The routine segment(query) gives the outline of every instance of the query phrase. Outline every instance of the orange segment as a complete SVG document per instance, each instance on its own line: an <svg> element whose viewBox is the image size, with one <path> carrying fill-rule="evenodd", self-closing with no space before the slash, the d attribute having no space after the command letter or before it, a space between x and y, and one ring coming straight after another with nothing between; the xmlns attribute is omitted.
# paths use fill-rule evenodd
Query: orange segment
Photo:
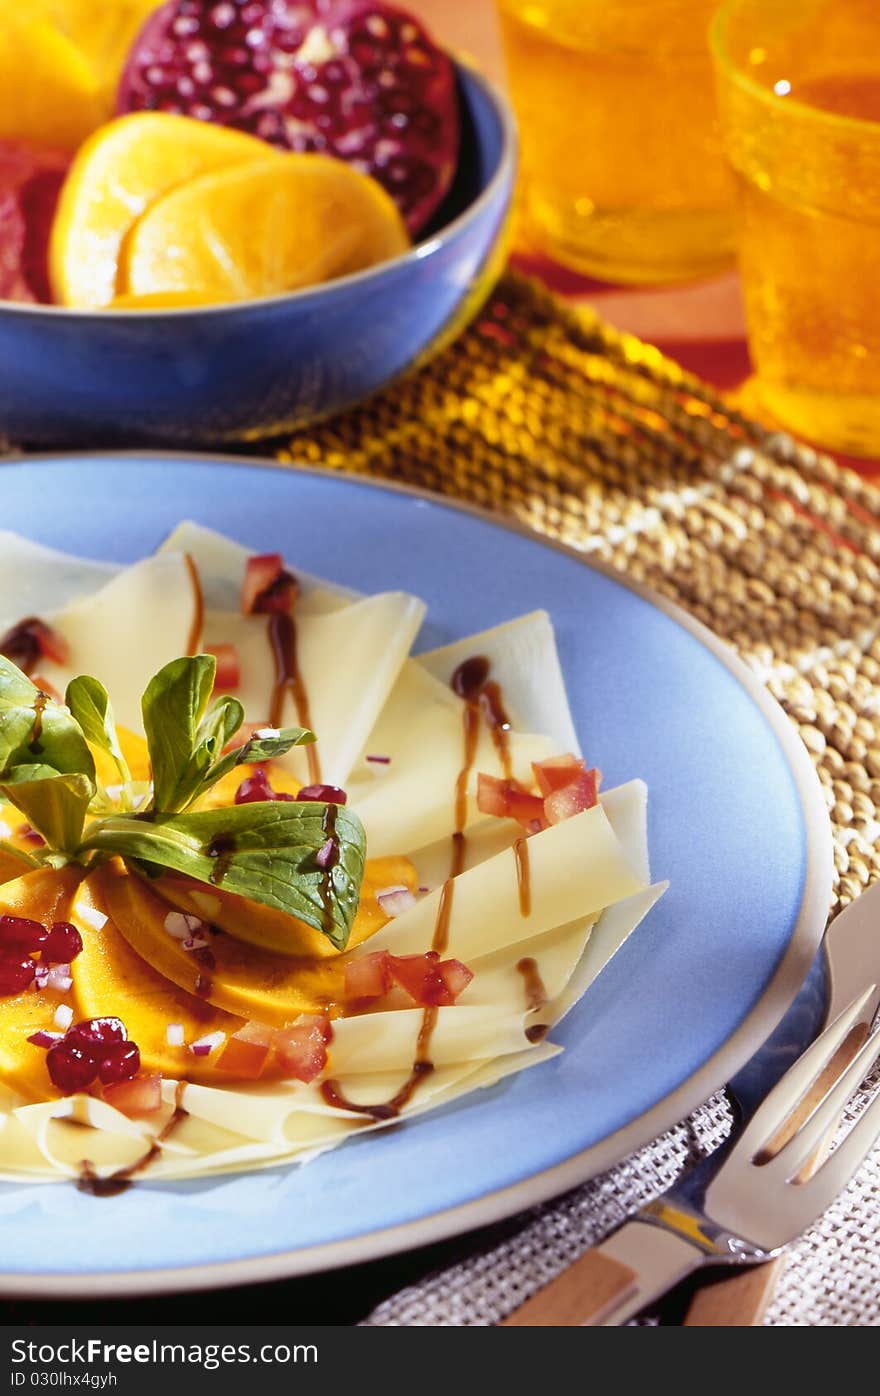
<svg viewBox="0 0 880 1396"><path fill-rule="evenodd" d="M395 204L376 181L341 161L317 154L288 154L197 177L157 200L138 222L125 245L120 266L119 290L139 296L187 292L218 302L266 296L313 285L363 269L405 252L409 245L408 234Z"/></svg>
<svg viewBox="0 0 880 1396"><path fill-rule="evenodd" d="M95 129L103 118L98 81L86 58L70 39L40 13L24 15L19 4L16 13L7 14L0 8L0 138L48 145L71 152Z"/></svg>
<svg viewBox="0 0 880 1396"><path fill-rule="evenodd" d="M117 87L129 49L147 16L161 4L163 0L27 0L77 46L95 74L105 120L110 118L114 110ZM19 9L22 0L11 0Z"/></svg>
<svg viewBox="0 0 880 1396"><path fill-rule="evenodd" d="M180 116L163 113L140 112L118 118L97 130L78 152L62 190L50 243L50 273L55 299L65 305L82 308L106 307L125 286L117 286L117 273L123 241L145 209L174 187L205 172L252 160L266 161L266 144L247 134Z"/></svg>
<svg viewBox="0 0 880 1396"><path fill-rule="evenodd" d="M334 951L326 940L318 955L280 955L228 935L216 935L210 948L214 964L207 970L165 930L170 878L164 877L152 885L126 870L118 859L98 868L89 880L90 892L135 951L168 980L193 994L196 989L211 1003L227 1012L274 1026L284 1026L299 1014L332 1009L343 1001L346 956ZM393 870L393 882L415 887L414 871L405 859L376 860L368 891L362 893L351 944L358 944L388 921L375 899L375 891L392 883L380 880ZM179 903L219 925L230 915L229 896L192 884L194 891L191 905L181 898ZM279 914L237 898L242 916L258 919L263 912L270 918ZM209 908L194 901L197 895L212 897L213 905ZM319 933L302 929L317 939Z"/></svg>
<svg viewBox="0 0 880 1396"><path fill-rule="evenodd" d="M182 990L158 972L130 947L109 919L99 931L78 913L77 907L94 905L88 879L79 890L70 918L81 932L84 949L73 963L72 972L81 1017L118 1016L124 1022L130 1039L138 1043L143 1068L175 1079L185 1073L189 1079L211 1078L217 1073L209 1060L192 1056L187 1044L217 1030L232 1034L241 1022ZM170 1046L167 1040L168 1024L180 1024L184 1030L185 1046Z"/></svg>
<svg viewBox="0 0 880 1396"><path fill-rule="evenodd" d="M58 1094L47 1075L45 1050L28 1042L28 1037L38 1031L57 1031L53 1019L59 1003L64 1002L74 1008L75 1017L80 1017L74 991L63 995L56 992L28 990L16 996L0 998L0 1080L31 1101L45 1100ZM33 871L5 885L0 892L0 913L26 917L48 924L55 920L69 920L71 903L76 895L82 872L74 869L55 870L46 868Z"/></svg>

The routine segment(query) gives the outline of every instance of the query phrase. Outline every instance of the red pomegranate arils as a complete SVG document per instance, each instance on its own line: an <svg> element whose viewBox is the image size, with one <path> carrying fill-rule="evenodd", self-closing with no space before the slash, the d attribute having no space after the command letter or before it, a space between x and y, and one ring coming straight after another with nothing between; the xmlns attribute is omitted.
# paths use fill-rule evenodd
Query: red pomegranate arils
<svg viewBox="0 0 880 1396"><path fill-rule="evenodd" d="M460 139L459 105L453 63L410 14L377 0L271 0L233 5L227 0L170 0L148 18L132 46L119 88L118 111L164 110L241 128L285 150L321 152L345 160L377 179L399 206L412 233L418 233L437 210L455 177Z"/></svg>
<svg viewBox="0 0 880 1396"><path fill-rule="evenodd" d="M99 1061L111 1045L127 1041L127 1030L120 1019L110 1016L82 1020L68 1029L67 1040L79 1050L88 1055L93 1062Z"/></svg>
<svg viewBox="0 0 880 1396"><path fill-rule="evenodd" d="M0 996L7 997L22 993L34 981L37 968L36 962L29 956L17 954L0 955Z"/></svg>
<svg viewBox="0 0 880 1396"><path fill-rule="evenodd" d="M347 801L347 794L345 790L334 785L324 784L314 784L301 787L295 797L297 801L308 802L310 801L345 805Z"/></svg>
<svg viewBox="0 0 880 1396"><path fill-rule="evenodd" d="M107 1047L97 1066L97 1077L103 1085L110 1085L133 1079L140 1071L140 1053L136 1043L129 1041L111 1044Z"/></svg>
<svg viewBox="0 0 880 1396"><path fill-rule="evenodd" d="M41 949L49 937L49 932L44 925L32 919L3 914L0 918L0 955L15 952L31 952Z"/></svg>
<svg viewBox="0 0 880 1396"><path fill-rule="evenodd" d="M57 965L68 964L83 951L83 942L79 930L69 922L54 922L41 948L43 963Z"/></svg>
<svg viewBox="0 0 880 1396"><path fill-rule="evenodd" d="M256 802L279 801L293 801L295 797L291 793L275 791L271 785L267 774L264 768L260 765L251 776L245 778L238 787L234 799L235 805Z"/></svg>
<svg viewBox="0 0 880 1396"><path fill-rule="evenodd" d="M95 1079L97 1069L95 1061L69 1040L69 1034L63 1040L54 1044L48 1051L46 1060L48 1073L53 1084L64 1094L72 1094L87 1089Z"/></svg>

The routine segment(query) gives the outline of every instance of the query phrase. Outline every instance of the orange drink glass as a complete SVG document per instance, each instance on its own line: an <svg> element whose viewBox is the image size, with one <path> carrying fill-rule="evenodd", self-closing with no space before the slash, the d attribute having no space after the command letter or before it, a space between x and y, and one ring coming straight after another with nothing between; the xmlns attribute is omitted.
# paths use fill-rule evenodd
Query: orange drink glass
<svg viewBox="0 0 880 1396"><path fill-rule="evenodd" d="M776 419L794 431L831 448L853 454L880 455L880 11L877 0L727 0L713 23L711 35L725 143L739 188L740 254L750 341L760 398Z"/></svg>
<svg viewBox="0 0 880 1396"><path fill-rule="evenodd" d="M522 213L526 240L571 268L610 280L638 283L672 282L712 274L734 257L733 183L725 163L717 122L707 28L718 0L498 0L513 100L519 117L522 151Z"/></svg>

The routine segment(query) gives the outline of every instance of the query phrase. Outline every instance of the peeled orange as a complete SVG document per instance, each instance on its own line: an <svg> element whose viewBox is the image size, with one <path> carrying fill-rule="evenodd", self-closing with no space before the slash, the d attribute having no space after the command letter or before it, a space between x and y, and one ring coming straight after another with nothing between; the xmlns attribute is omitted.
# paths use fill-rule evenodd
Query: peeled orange
<svg viewBox="0 0 880 1396"><path fill-rule="evenodd" d="M136 224L123 248L118 290L139 296L185 292L218 302L271 295L320 283L370 266L404 252L410 244L405 225L395 203L376 181L341 161L317 154L281 154L195 178L156 201Z"/></svg>
<svg viewBox="0 0 880 1396"><path fill-rule="evenodd" d="M78 151L61 194L53 228L50 247L50 272L54 298L63 305L81 308L107 307L117 294L138 288L117 284L117 274L123 242L139 218L162 194L203 173L253 160L266 162L266 143L238 131L171 114L144 112L121 117L99 128ZM165 288L149 285L143 289L149 292Z"/></svg>
<svg viewBox="0 0 880 1396"><path fill-rule="evenodd" d="M7 15L4 7L0 9L0 138L32 142L71 152L103 119L99 83L91 66L75 44L39 11L27 13L22 6Z"/></svg>

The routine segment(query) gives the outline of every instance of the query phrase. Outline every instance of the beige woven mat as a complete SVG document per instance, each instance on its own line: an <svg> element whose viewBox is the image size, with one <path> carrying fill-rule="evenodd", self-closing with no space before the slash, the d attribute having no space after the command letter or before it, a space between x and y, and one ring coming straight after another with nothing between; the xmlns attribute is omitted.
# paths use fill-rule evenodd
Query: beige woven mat
<svg viewBox="0 0 880 1396"><path fill-rule="evenodd" d="M421 485L516 517L544 533L601 558L678 601L736 648L790 715L815 762L834 826L836 875L833 914L880 873L880 491L785 436L768 434L655 350L569 309L534 284L509 275L474 327L430 367L359 410L283 442L278 455ZM391 1300L370 1321L377 1323L491 1323L629 1211L666 1186L692 1149L705 1150L720 1139L726 1121L710 1109L621 1169L519 1225L498 1246ZM876 1154L844 1198L794 1252L767 1321L780 1324L874 1324L880 1322L880 1160Z"/></svg>

